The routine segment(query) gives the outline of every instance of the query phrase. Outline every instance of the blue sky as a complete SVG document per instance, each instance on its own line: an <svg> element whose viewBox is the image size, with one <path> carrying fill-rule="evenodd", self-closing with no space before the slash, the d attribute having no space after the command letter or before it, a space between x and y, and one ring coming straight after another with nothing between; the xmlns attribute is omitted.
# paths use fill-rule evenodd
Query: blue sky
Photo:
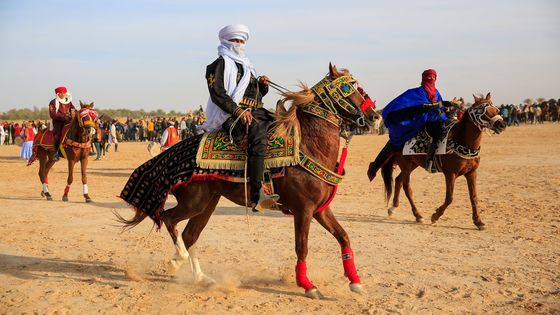
<svg viewBox="0 0 560 315"><path fill-rule="evenodd" d="M560 0L469 1L252 1L104 1L48 1L0 0L0 112L13 108L45 107L54 96L53 88L60 85L68 86L75 100L94 101L99 108L187 110L206 104L208 94L204 79L205 67L216 58L217 34L222 25L244 23L252 29L246 52L260 74L265 74L277 83L296 90L299 79L313 85L326 73L329 61L349 69L381 107L406 89L419 85L420 73L429 67L438 70L437 86L445 99L462 96L472 99L471 94L491 92L496 103L518 103L528 97L560 98ZM273 91L264 99L268 107L273 107L278 97Z"/></svg>

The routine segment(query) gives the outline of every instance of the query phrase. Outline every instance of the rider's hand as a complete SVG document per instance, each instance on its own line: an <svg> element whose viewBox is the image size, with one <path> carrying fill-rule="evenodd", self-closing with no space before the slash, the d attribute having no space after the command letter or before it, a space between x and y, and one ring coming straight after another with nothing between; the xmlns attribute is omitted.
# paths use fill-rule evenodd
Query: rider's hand
<svg viewBox="0 0 560 315"><path fill-rule="evenodd" d="M243 123L247 125L250 125L252 120L252 115L250 111L245 111L242 115L241 113L241 118L240 118Z"/></svg>
<svg viewBox="0 0 560 315"><path fill-rule="evenodd" d="M264 86L268 86L270 81L270 79L265 75L259 77L259 83L263 84Z"/></svg>

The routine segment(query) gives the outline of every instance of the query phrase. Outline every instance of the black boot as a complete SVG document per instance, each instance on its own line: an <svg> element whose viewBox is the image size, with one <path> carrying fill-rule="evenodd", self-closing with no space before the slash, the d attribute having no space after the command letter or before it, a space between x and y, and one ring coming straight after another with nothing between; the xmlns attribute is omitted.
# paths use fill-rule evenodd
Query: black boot
<svg viewBox="0 0 560 315"><path fill-rule="evenodd" d="M395 152L399 151L399 149L388 142L386 144L378 154L374 161L369 164L368 172L367 172L369 180L372 181L375 177L377 172L389 158L392 153Z"/></svg>
<svg viewBox="0 0 560 315"><path fill-rule="evenodd" d="M279 198L279 196L275 194L271 195L268 195L264 192L262 183L264 171L264 157L254 156L248 156L248 174L250 178L250 188L252 207L254 212L264 211L266 209L270 209L276 207L276 202Z"/></svg>

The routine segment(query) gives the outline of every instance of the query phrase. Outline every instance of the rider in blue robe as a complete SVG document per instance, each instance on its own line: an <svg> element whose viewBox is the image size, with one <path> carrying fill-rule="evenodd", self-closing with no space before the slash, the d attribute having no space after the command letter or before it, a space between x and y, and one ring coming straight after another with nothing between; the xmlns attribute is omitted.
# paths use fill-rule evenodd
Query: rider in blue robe
<svg viewBox="0 0 560 315"><path fill-rule="evenodd" d="M389 141L370 165L370 169L367 173L371 180L375 175L375 172L386 163L389 157L393 152L401 150L405 143L420 132L426 127L433 140L427 152L426 161L426 169L430 172L437 172L433 166L433 160L437 147L437 143L443 135L443 123L447 118L444 110L444 106L448 106L450 102L443 101L441 96L435 85L437 75L436 71L432 69L428 69L422 73L422 82L420 87L407 90L389 103L383 110L382 114L385 126L389 129Z"/></svg>

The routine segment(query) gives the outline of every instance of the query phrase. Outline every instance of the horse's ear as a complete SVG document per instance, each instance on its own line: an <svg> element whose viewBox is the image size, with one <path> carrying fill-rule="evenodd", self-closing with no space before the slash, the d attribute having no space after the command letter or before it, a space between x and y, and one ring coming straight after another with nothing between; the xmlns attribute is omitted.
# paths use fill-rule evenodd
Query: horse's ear
<svg viewBox="0 0 560 315"><path fill-rule="evenodd" d="M491 99L491 93L489 92L486 96L487 97L484 99L489 100Z"/></svg>
<svg viewBox="0 0 560 315"><path fill-rule="evenodd" d="M81 100L79 101L80 103L80 107L82 107L86 104Z"/></svg>
<svg viewBox="0 0 560 315"><path fill-rule="evenodd" d="M474 98L475 102L476 102L480 99L474 94L472 94Z"/></svg>
<svg viewBox="0 0 560 315"><path fill-rule="evenodd" d="M89 106L93 109L94 107L94 102L91 102Z"/></svg>
<svg viewBox="0 0 560 315"><path fill-rule="evenodd" d="M329 62L329 76L331 77L335 77L335 75L336 67L331 64L333 63Z"/></svg>

